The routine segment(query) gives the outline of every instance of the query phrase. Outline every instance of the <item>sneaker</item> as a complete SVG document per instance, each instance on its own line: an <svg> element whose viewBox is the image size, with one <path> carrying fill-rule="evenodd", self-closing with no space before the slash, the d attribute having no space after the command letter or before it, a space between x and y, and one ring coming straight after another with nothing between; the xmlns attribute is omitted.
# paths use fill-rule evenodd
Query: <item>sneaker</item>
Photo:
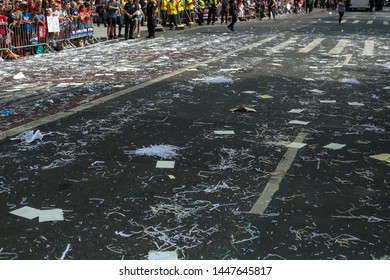
<svg viewBox="0 0 390 280"><path fill-rule="evenodd" d="M137 38L140 38L142 36L139 34L138 33Z"/></svg>
<svg viewBox="0 0 390 280"><path fill-rule="evenodd" d="M228 26L225 27L229 30L227 31L231 31L230 27Z"/></svg>

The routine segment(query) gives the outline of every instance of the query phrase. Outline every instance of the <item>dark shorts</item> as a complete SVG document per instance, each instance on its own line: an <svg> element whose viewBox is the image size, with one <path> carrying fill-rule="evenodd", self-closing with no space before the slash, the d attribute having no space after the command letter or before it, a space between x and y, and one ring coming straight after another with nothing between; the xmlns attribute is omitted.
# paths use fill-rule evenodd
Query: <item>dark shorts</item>
<svg viewBox="0 0 390 280"><path fill-rule="evenodd" d="M109 17L108 16L107 21L108 26L115 26L117 22L117 18L115 17Z"/></svg>
<svg viewBox="0 0 390 280"><path fill-rule="evenodd" d="M123 26L123 20L122 16L117 16L116 23L121 26Z"/></svg>

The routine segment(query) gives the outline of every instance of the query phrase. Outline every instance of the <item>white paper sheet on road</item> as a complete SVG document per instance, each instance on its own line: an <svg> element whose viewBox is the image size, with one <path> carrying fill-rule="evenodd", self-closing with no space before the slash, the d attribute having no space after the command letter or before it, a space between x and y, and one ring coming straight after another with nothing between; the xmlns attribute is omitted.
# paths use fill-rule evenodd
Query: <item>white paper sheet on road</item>
<svg viewBox="0 0 390 280"><path fill-rule="evenodd" d="M58 209L40 210L29 206L25 206L23 207L15 210L10 212L10 213L30 220L38 217L39 218L39 222L54 221L63 221L64 219L63 214L63 210L62 209Z"/></svg>
<svg viewBox="0 0 390 280"><path fill-rule="evenodd" d="M309 124L309 122L307 121L293 120L292 120L288 122L288 124L292 124L305 125Z"/></svg>
<svg viewBox="0 0 390 280"><path fill-rule="evenodd" d="M364 106L364 103L354 102L349 102L347 103L351 106Z"/></svg>
<svg viewBox="0 0 390 280"><path fill-rule="evenodd" d="M175 161L157 161L156 166L156 168L174 168L175 164Z"/></svg>
<svg viewBox="0 0 390 280"><path fill-rule="evenodd" d="M235 134L233 130L226 130L224 131L214 131L214 134L219 135L233 135Z"/></svg>
<svg viewBox="0 0 390 280"><path fill-rule="evenodd" d="M343 144L335 143L331 143L325 146L324 147L324 148L336 150L341 149L347 145Z"/></svg>
<svg viewBox="0 0 390 280"><path fill-rule="evenodd" d="M337 103L336 102L336 100L320 100L320 103L329 104Z"/></svg>
<svg viewBox="0 0 390 280"><path fill-rule="evenodd" d="M291 148L295 148L299 149L307 145L306 143L293 142L285 146Z"/></svg>
<svg viewBox="0 0 390 280"><path fill-rule="evenodd" d="M30 220L38 217L40 212L40 210L29 206L25 206L21 208L20 208L10 212L10 213Z"/></svg>
<svg viewBox="0 0 390 280"><path fill-rule="evenodd" d="M63 210L61 209L51 209L47 210L40 210L39 215L39 222L56 221L63 221L64 219L63 214Z"/></svg>
<svg viewBox="0 0 390 280"><path fill-rule="evenodd" d="M148 254L148 260L178 260L177 252L175 251L150 251Z"/></svg>
<svg viewBox="0 0 390 280"><path fill-rule="evenodd" d="M298 114L303 112L305 110L303 109L291 109L291 110L287 112L292 113L297 113Z"/></svg>

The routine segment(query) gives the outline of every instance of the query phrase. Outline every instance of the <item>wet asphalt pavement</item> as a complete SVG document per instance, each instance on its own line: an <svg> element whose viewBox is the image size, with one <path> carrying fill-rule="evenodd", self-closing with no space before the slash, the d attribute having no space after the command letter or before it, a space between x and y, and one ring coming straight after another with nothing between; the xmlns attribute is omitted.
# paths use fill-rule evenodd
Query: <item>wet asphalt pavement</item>
<svg viewBox="0 0 390 280"><path fill-rule="evenodd" d="M175 251L180 259L387 259L390 253L389 162L370 157L389 153L389 103L390 82L389 11L371 13L346 13L342 25L337 25L337 15L319 12L309 15L279 17L275 20L237 22L236 33L228 33L223 25L187 28L183 31L158 32L154 40L106 41L83 49L69 50L3 63L0 72L2 81L1 110L11 110L15 113L1 117L0 182L0 259L124 259L147 259L150 251ZM24 131L40 129L43 138L28 143L14 138ZM26 206L36 209L30 219L9 213ZM44 210L60 209L60 216L43 217ZM323 147L332 143L341 144L334 149ZM19 72L25 77L14 79ZM292 142L299 147L288 147Z"/></svg>

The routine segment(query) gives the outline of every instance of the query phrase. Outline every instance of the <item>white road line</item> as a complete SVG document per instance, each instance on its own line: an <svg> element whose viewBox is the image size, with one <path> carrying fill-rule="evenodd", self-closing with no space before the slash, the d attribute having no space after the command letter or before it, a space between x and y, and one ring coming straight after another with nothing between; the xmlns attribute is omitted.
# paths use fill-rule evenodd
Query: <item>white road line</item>
<svg viewBox="0 0 390 280"><path fill-rule="evenodd" d="M251 209L248 213L252 214L263 215L272 199L273 196L279 189L280 184L285 174L289 169L291 165L294 160L299 149L295 148L288 148L282 159L279 163L275 171L276 176L271 176L266 186L260 196ZM302 133L301 131L293 142L302 143L304 139L308 133Z"/></svg>
<svg viewBox="0 0 390 280"><path fill-rule="evenodd" d="M343 62L336 65L333 67L339 68L347 65L351 65L353 64L349 64L349 63L352 58L352 54L347 54L349 55L345 55L345 60Z"/></svg>
<svg viewBox="0 0 390 280"><path fill-rule="evenodd" d="M385 25L389 25L389 22L387 21L383 21L384 26Z"/></svg>
<svg viewBox="0 0 390 280"><path fill-rule="evenodd" d="M316 39L311 42L305 47L298 50L299 53L307 53L314 49L317 46L326 38L318 38Z"/></svg>
<svg viewBox="0 0 390 280"><path fill-rule="evenodd" d="M367 22L368 25L373 24L374 21L370 20Z"/></svg>
<svg viewBox="0 0 390 280"><path fill-rule="evenodd" d="M122 90L112 94L93 100L89 102L73 108L64 112L60 112L56 114L41 118L26 124L4 131L0 131L0 141L7 138L7 137L11 137L21 133L27 130L30 130L42 125L55 121L59 120L95 106L119 97L148 86L158 83L162 81L183 73L189 70L197 67L201 65L214 62L226 57L233 55L239 52L251 50L252 49L275 39L284 33L281 33L264 39L257 42L241 48L225 53L220 56L214 57L206 61L204 61L179 69L167 74L160 76L156 78L134 86L128 89Z"/></svg>
<svg viewBox="0 0 390 280"><path fill-rule="evenodd" d="M374 41L372 40L365 40L365 43L364 48L362 54L362 55L369 56L373 56L374 54Z"/></svg>
<svg viewBox="0 0 390 280"><path fill-rule="evenodd" d="M334 48L330 51L329 50L329 54L336 55L336 54L340 54L345 47L349 42L351 40L345 39L340 39L339 41Z"/></svg>
<svg viewBox="0 0 390 280"><path fill-rule="evenodd" d="M283 49L292 44L296 42L296 39L294 38L290 38L290 39L280 44L273 47L268 48L269 51L276 52Z"/></svg>
<svg viewBox="0 0 390 280"><path fill-rule="evenodd" d="M351 23L355 24L359 23L360 20L355 20Z"/></svg>

